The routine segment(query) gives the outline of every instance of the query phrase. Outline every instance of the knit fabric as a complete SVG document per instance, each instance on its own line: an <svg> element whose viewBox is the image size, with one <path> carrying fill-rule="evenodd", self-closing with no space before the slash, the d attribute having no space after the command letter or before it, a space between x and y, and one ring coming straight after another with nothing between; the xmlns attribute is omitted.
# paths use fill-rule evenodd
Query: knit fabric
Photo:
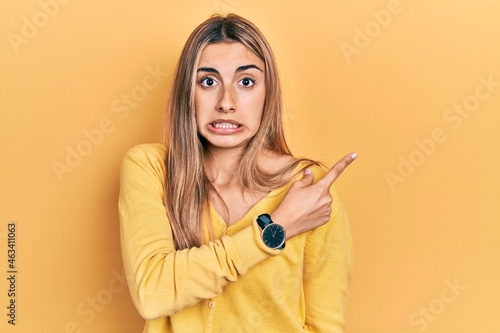
<svg viewBox="0 0 500 333"><path fill-rule="evenodd" d="M327 224L289 239L283 251L269 249L262 242L256 219L262 213L272 214L286 195L291 183L272 191L260 201L241 219L228 227L218 213L210 206L211 221L215 238L199 247L175 251L172 232L163 201L165 172L165 146L158 144L143 144L129 150L123 160L121 171L119 205L122 253L130 292L135 306L146 322L143 333L252 332L280 333L309 332L343 332L352 264L352 243L349 222L336 185L330 187L333 199L331 219ZM316 182L326 173L321 167L311 167Z"/></svg>

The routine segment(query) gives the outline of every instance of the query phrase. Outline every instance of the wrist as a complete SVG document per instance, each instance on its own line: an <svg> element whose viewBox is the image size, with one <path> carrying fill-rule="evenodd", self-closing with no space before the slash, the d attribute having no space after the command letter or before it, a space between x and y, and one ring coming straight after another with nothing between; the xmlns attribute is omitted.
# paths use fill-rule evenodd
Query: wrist
<svg viewBox="0 0 500 333"><path fill-rule="evenodd" d="M280 225L276 223L272 220L269 214L265 213L258 216L257 223L261 230L261 235L263 243L270 249L282 250L285 248L286 240L286 232L284 228Z"/></svg>
<svg viewBox="0 0 500 333"><path fill-rule="evenodd" d="M281 225L285 230L286 234L286 240L287 240L295 236L296 234L293 229L292 227L291 229L290 223L291 219L278 208L278 209L274 211L271 215L271 217L274 223Z"/></svg>

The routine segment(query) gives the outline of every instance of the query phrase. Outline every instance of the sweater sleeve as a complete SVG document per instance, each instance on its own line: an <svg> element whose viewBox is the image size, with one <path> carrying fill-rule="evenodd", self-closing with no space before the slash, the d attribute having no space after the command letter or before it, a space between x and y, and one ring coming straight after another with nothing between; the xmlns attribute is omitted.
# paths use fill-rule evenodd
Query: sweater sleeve
<svg viewBox="0 0 500 333"><path fill-rule="evenodd" d="M305 255L304 274L303 276L306 318L305 328L307 332L336 333L344 332L345 320L344 316L347 308L348 298L348 288L351 277L352 265L352 241L349 221L336 184L333 184L330 191L333 198L331 220L325 225L312 230L307 236Z"/></svg>
<svg viewBox="0 0 500 333"><path fill-rule="evenodd" d="M201 246L182 250L174 250L172 233L163 201L165 166L164 167L165 148L160 145L140 145L131 149L124 158L121 166L119 204L122 255L129 288L134 304L143 318L152 319L171 315L202 300L217 296L225 285L243 275L253 266L271 256L276 255L280 251L267 249L260 238L258 225L255 221L239 232L230 236L225 235L218 239Z"/></svg>

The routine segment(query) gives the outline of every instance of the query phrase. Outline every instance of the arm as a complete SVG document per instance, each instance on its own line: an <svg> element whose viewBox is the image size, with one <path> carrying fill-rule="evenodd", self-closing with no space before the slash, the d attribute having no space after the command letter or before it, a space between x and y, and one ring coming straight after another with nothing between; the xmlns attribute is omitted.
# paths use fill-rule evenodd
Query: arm
<svg viewBox="0 0 500 333"><path fill-rule="evenodd" d="M202 300L217 296L226 284L245 274L251 267L271 256L279 253L279 251L267 249L260 239L260 231L255 221L248 227L233 236L225 236L200 247L178 251L174 250L172 234L163 202L164 162L164 153L150 145L142 145L131 149L124 158L121 168L119 206L122 254L131 296L140 314L146 319L152 319L173 314Z"/></svg>
<svg viewBox="0 0 500 333"><path fill-rule="evenodd" d="M337 188L334 182L346 167L356 158L357 153L347 155L326 172L319 168L315 168L316 173L322 176L317 182L313 182L312 170L306 170L302 179L294 182L286 196L273 214L273 220L283 224L287 233L287 237L306 232L307 238L304 256L304 267L303 282L305 306L305 329L309 332L329 332L336 333L343 332L344 326L344 317L348 298L347 291L352 269L352 243L348 219ZM307 207L315 209L304 209Z"/></svg>
<svg viewBox="0 0 500 333"><path fill-rule="evenodd" d="M331 194L333 198L331 220L325 225L317 228L308 233L305 251L305 257L303 281L304 286L306 319L305 328L307 332L326 332L339 333L344 332L345 320L344 318L348 301L348 286L351 278L352 264L352 242L349 221L337 188L335 184L331 187Z"/></svg>

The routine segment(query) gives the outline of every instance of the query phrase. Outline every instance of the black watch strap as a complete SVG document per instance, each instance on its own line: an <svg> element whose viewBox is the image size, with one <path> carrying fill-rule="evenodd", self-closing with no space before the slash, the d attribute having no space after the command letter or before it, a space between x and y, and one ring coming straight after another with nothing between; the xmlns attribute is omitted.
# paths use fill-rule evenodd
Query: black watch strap
<svg viewBox="0 0 500 333"><path fill-rule="evenodd" d="M261 230L262 230L268 225L272 223L273 223L269 214L262 214L258 216L257 221L258 224Z"/></svg>

